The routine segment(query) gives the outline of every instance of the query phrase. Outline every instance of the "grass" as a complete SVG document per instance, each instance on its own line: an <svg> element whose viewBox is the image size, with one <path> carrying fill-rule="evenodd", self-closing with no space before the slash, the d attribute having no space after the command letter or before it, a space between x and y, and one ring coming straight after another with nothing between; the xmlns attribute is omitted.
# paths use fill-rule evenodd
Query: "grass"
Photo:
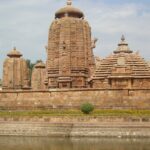
<svg viewBox="0 0 150 150"><path fill-rule="evenodd" d="M99 109L94 110L91 114L87 115L83 114L80 110L76 109L72 110L41 110L25 111L0 111L0 117L23 117L27 116L32 117L52 116L68 116L72 117L87 116L99 117L104 116L124 117L130 117L134 116L139 117L150 117L150 110L97 110Z"/></svg>

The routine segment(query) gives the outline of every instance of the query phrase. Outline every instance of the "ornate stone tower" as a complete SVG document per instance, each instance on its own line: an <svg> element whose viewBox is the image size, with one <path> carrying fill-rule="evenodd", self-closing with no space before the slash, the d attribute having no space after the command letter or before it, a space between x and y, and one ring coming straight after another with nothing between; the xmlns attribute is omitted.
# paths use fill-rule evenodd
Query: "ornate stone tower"
<svg viewBox="0 0 150 150"><path fill-rule="evenodd" d="M71 0L67 0L67 6L64 7L59 10L55 13L55 19L52 24L49 31L48 45L47 50L48 55L47 62L47 78L46 85L48 85L48 88L84 88L88 87L88 79L91 75L95 66L94 60L93 53L94 44L92 44L91 37L91 29L88 23L84 18L84 16L83 12L76 8L72 6L72 4Z"/></svg>
<svg viewBox="0 0 150 150"><path fill-rule="evenodd" d="M39 62L34 66L32 74L32 78L31 83L33 91L34 90L44 90L45 88L45 83L44 85L46 70L46 65L41 61Z"/></svg>
<svg viewBox="0 0 150 150"><path fill-rule="evenodd" d="M28 69L26 61L22 58L21 59L22 54L14 48L14 49L7 54L8 58L4 61L3 68L3 81L2 88L5 89L29 89L29 83L30 79L29 74L29 69Z"/></svg>

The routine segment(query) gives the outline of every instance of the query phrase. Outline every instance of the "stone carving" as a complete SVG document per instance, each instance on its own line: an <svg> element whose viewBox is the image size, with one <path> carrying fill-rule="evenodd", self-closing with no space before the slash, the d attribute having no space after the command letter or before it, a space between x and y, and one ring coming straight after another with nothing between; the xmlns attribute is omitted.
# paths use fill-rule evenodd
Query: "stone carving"
<svg viewBox="0 0 150 150"><path fill-rule="evenodd" d="M22 55L22 54L14 48L13 50L9 52L7 56L9 57L5 60L5 61L3 65L3 81L2 88L5 89L29 89L29 83L30 79L29 74L29 70L27 66L26 59L25 61L22 57L21 59Z"/></svg>
<svg viewBox="0 0 150 150"><path fill-rule="evenodd" d="M96 43L98 40L99 39L95 38L92 40L92 44L90 45L92 45L92 49L96 48Z"/></svg>

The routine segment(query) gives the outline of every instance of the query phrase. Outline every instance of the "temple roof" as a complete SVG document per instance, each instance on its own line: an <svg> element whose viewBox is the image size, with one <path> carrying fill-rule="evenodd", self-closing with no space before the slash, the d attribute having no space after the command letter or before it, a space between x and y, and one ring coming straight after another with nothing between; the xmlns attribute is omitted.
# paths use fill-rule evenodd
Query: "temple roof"
<svg viewBox="0 0 150 150"><path fill-rule="evenodd" d="M150 68L148 64L137 52L135 53L131 51L128 47L128 45L122 37L120 45L119 43L118 46L119 46L118 48L115 52L104 59L100 61L102 62L100 64L97 68L92 78L95 79L106 78L110 78L113 76L113 72L116 68L116 70L119 68L124 68L123 70L128 70L128 76L132 77L133 78L150 78ZM123 73L124 72L120 71L120 75L123 74ZM125 76L126 76L125 72L124 75ZM118 74L119 76L119 71Z"/></svg>
<svg viewBox="0 0 150 150"><path fill-rule="evenodd" d="M116 53L123 53L121 52L128 53L132 53L132 52L128 46L128 44L125 40L124 34L123 36L122 34L121 41L118 45L118 48L113 52Z"/></svg>
<svg viewBox="0 0 150 150"><path fill-rule="evenodd" d="M39 61L35 66L35 68L45 68L47 66L41 61Z"/></svg>
<svg viewBox="0 0 150 150"><path fill-rule="evenodd" d="M72 16L76 17L81 18L84 16L83 12L77 8L73 7L72 5L72 1L71 0L67 0L67 6L64 7L60 9L55 13L55 17L58 18L64 17L65 15Z"/></svg>
<svg viewBox="0 0 150 150"><path fill-rule="evenodd" d="M13 49L14 50L12 50L6 55L9 57L21 57L22 55L18 50L17 51L15 46Z"/></svg>

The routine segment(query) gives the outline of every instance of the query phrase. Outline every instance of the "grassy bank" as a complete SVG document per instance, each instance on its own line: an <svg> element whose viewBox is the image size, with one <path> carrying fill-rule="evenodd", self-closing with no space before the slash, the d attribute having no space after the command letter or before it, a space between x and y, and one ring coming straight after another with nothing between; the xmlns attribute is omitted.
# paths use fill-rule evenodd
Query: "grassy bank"
<svg viewBox="0 0 150 150"><path fill-rule="evenodd" d="M46 116L74 116L72 117L81 116L108 116L125 117L130 117L134 116L139 117L150 117L150 110L98 110L98 109L93 111L91 114L87 115L83 114L81 111L76 109L77 110L43 110L23 111L0 111L0 117L6 117L25 116L29 116L33 117L35 116L39 117Z"/></svg>

